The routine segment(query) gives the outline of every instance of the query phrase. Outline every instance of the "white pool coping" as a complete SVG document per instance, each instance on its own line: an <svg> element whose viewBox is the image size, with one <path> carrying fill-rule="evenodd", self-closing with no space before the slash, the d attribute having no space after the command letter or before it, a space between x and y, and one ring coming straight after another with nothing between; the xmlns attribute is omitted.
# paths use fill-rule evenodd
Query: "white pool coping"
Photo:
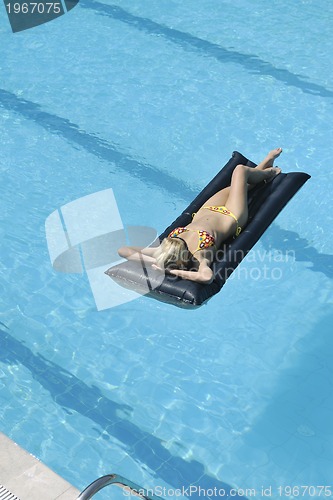
<svg viewBox="0 0 333 500"><path fill-rule="evenodd" d="M39 460L24 450L4 434L0 433L0 484L20 500L76 500L79 494L78 490L50 469Z"/></svg>

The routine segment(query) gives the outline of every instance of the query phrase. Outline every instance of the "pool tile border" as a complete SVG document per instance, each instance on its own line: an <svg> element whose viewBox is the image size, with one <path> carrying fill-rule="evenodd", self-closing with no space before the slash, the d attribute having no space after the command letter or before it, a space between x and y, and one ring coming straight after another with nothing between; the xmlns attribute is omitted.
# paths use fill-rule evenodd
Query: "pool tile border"
<svg viewBox="0 0 333 500"><path fill-rule="evenodd" d="M39 460L23 449L4 434L0 433L0 484L21 500L74 500L79 496L79 491L69 483L54 472Z"/></svg>

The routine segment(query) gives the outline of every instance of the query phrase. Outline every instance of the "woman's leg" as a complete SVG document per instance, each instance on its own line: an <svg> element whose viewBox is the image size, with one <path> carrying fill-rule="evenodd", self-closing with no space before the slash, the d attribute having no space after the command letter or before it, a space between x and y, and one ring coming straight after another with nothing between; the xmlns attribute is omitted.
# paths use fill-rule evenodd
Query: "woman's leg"
<svg viewBox="0 0 333 500"><path fill-rule="evenodd" d="M203 205L203 207L206 206L218 206L225 205L227 200L229 196L231 187L229 186L219 191L209 198Z"/></svg>
<svg viewBox="0 0 333 500"><path fill-rule="evenodd" d="M233 210L229 206L229 198L231 189L231 185L219 191L212 196L205 202L203 206L217 206L226 205L232 212ZM268 153L265 159L261 162L255 168L245 167L252 171L260 171L265 170L272 167L275 159L281 154L283 148L276 148ZM268 177L263 177L265 178L257 181L249 180L247 185L247 189L251 189L254 185L262 180L266 179ZM247 198L246 201L247 204Z"/></svg>
<svg viewBox="0 0 333 500"><path fill-rule="evenodd" d="M248 167L243 165L237 165L234 170L232 177L229 195L226 201L226 205L229 210L232 211L237 218L241 227L246 223L248 216L248 202L247 198L248 190L248 184L253 185L257 184L265 180L268 180L281 172L280 168L275 168L267 165L264 169Z"/></svg>

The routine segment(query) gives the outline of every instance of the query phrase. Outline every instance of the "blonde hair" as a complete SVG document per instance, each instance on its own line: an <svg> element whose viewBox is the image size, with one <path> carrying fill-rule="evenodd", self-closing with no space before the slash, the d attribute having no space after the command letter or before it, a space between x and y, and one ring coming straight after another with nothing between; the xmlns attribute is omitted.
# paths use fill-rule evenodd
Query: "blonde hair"
<svg viewBox="0 0 333 500"><path fill-rule="evenodd" d="M191 259L192 255L188 249L185 241L179 238L173 238L167 237L161 242L158 253L156 257L156 261L158 266L165 269L169 268L184 269L188 269Z"/></svg>

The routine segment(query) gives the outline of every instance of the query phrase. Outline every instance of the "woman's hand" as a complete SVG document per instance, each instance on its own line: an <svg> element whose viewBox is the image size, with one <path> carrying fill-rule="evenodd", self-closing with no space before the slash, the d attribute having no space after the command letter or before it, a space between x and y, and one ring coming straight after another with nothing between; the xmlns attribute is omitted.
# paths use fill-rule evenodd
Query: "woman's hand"
<svg viewBox="0 0 333 500"><path fill-rule="evenodd" d="M213 275L213 271L208 267L205 267L207 268L201 270L195 271L177 270L177 269L168 271L172 275L173 275L177 276L183 279L185 279L203 284L210 284L213 280L214 279Z"/></svg>
<svg viewBox="0 0 333 500"><path fill-rule="evenodd" d="M213 272L209 265L209 261L207 259L203 259L199 264L198 271L190 271L178 269L164 269L156 265L156 263L152 263L152 268L157 271L164 273L166 275L176 276L180 278L185 279L203 284L209 284L214 280Z"/></svg>

